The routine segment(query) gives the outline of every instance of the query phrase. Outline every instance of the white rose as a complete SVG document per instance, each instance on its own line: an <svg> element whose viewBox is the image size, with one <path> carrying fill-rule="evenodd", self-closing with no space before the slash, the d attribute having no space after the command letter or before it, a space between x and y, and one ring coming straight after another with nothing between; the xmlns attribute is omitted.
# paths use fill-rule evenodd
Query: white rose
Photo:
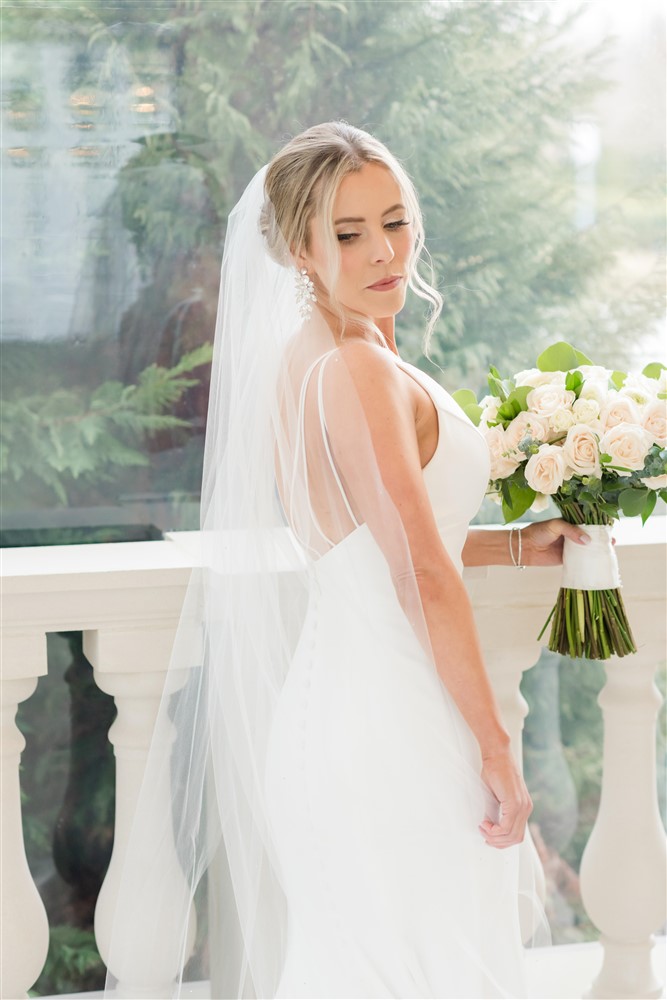
<svg viewBox="0 0 667 1000"><path fill-rule="evenodd" d="M508 450L516 451L521 441L527 436L538 442L546 442L548 435L548 426L544 419L527 411L521 411L511 422L505 430L505 440Z"/></svg>
<svg viewBox="0 0 667 1000"><path fill-rule="evenodd" d="M549 505L549 497L541 493L537 493L535 499L531 505L530 510L535 513L540 513L546 510Z"/></svg>
<svg viewBox="0 0 667 1000"><path fill-rule="evenodd" d="M536 368L519 372L514 377L515 386L530 386L534 388L544 385L556 385L564 387L565 381L566 373L558 371L556 372L543 372Z"/></svg>
<svg viewBox="0 0 667 1000"><path fill-rule="evenodd" d="M644 411L642 419L642 425L651 435L654 442L663 447L667 446L667 400L656 399L648 405Z"/></svg>
<svg viewBox="0 0 667 1000"><path fill-rule="evenodd" d="M637 403L640 408L655 399L658 391L657 385L657 381L640 374L629 373L619 393L619 395L628 397Z"/></svg>
<svg viewBox="0 0 667 1000"><path fill-rule="evenodd" d="M641 415L639 407L632 399L613 391L601 408L600 415L602 430L608 430L621 424L641 424Z"/></svg>
<svg viewBox="0 0 667 1000"><path fill-rule="evenodd" d="M595 400L600 408L605 403L609 395L609 390L608 383L593 379L585 381L580 391L579 400Z"/></svg>
<svg viewBox="0 0 667 1000"><path fill-rule="evenodd" d="M548 421L549 427L554 433L559 434L567 430L576 423L576 418L571 409L563 407L550 416Z"/></svg>
<svg viewBox="0 0 667 1000"><path fill-rule="evenodd" d="M578 475L592 475L601 478L600 453L598 437L587 424L576 424L568 430L567 436L562 447L564 457L567 464Z"/></svg>
<svg viewBox="0 0 667 1000"><path fill-rule="evenodd" d="M526 464L525 473L527 484L538 493L551 495L557 492L566 477L566 466L562 448L558 446L549 444L542 444L537 453L531 456Z"/></svg>
<svg viewBox="0 0 667 1000"><path fill-rule="evenodd" d="M585 380L591 380L602 383L607 386L613 370L597 365L580 365L577 369L583 376Z"/></svg>
<svg viewBox="0 0 667 1000"><path fill-rule="evenodd" d="M480 423L487 425L491 421L496 420L498 411L501 401L498 397L487 395L481 400L479 405L482 407L482 412L480 416Z"/></svg>
<svg viewBox="0 0 667 1000"><path fill-rule="evenodd" d="M572 411L578 424L590 424L594 426L598 426L598 419L600 411L600 405L595 398L579 398L573 403Z"/></svg>
<svg viewBox="0 0 667 1000"><path fill-rule="evenodd" d="M487 430L484 435L489 448L491 463L490 476L491 480L508 478L520 464L520 460L510 453L505 440L505 432L501 426L497 425Z"/></svg>
<svg viewBox="0 0 667 1000"><path fill-rule="evenodd" d="M621 476L629 475L633 471L637 471L643 468L647 454L652 445L652 438L648 431L634 423L621 423L612 427L605 432L600 442L600 452L608 454L611 458L611 465L623 467L617 470Z"/></svg>
<svg viewBox="0 0 667 1000"><path fill-rule="evenodd" d="M666 489L667 487L667 473L653 477L641 477L640 480L644 485L651 489L655 490Z"/></svg>
<svg viewBox="0 0 667 1000"><path fill-rule="evenodd" d="M527 405L530 410L542 417L549 417L564 407L571 407L576 397L574 392L557 385L542 385L531 390L527 396Z"/></svg>

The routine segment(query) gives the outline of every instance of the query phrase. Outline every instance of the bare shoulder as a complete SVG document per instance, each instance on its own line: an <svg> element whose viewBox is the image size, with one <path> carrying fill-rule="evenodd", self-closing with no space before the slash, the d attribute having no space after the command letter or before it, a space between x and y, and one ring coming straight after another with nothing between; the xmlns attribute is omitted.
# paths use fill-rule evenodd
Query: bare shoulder
<svg viewBox="0 0 667 1000"><path fill-rule="evenodd" d="M399 367L391 351L371 342L356 338L343 342L336 351L333 359L339 363L338 367L350 376L356 390L362 398L372 397L377 400L383 397L390 397L397 401L405 398L405 384Z"/></svg>

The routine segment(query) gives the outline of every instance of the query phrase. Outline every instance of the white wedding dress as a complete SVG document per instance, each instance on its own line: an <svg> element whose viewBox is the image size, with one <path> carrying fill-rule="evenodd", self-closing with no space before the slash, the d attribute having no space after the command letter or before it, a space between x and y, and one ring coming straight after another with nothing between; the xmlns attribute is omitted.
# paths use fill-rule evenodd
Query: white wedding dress
<svg viewBox="0 0 667 1000"><path fill-rule="evenodd" d="M518 848L499 850L487 846L477 828L491 804L481 783L478 745L416 637L398 601L385 558L366 525L359 525L316 561L307 618L279 700L269 742L265 788L272 836L288 907L288 937L286 959L276 996L287 998L453 997L522 997L523 951L518 922ZM489 475L489 451L482 436L446 391L425 373L396 358L396 362L428 392L438 412L440 439L423 475L444 545L458 569L469 523L481 504Z"/></svg>

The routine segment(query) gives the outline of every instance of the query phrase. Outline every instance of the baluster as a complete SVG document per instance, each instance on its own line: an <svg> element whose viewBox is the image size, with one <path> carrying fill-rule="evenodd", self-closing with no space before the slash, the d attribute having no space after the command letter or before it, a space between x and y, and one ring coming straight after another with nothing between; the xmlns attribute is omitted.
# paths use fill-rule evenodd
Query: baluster
<svg viewBox="0 0 667 1000"><path fill-rule="evenodd" d="M603 966L588 995L597 998L652 998L662 996L662 984L655 976L652 964L653 933L663 925L665 918L665 884L667 876L667 854L664 831L658 810L655 754L656 720L662 699L654 681L656 664L665 652L657 647L642 647L637 654L620 659L615 657L606 663L607 681L598 699L604 715L604 745L602 791L598 815L582 858L580 877L583 903L590 918L600 931L604 954Z"/></svg>
<svg viewBox="0 0 667 1000"><path fill-rule="evenodd" d="M194 942L195 928L194 908L190 905L188 888L177 858L169 819L171 798L169 760L175 729L165 715L158 712L166 678L173 633L172 629L125 633L90 632L84 636L84 652L94 667L94 677L100 688L114 697L119 715L108 733L116 756L116 814L114 847L110 865L98 901L94 920L99 950L111 973L119 980L115 996L129 998L171 998L174 982L180 971L181 962L189 956ZM150 748L154 741L165 766L151 774L152 808L141 813L141 833L152 850L129 883L124 869L127 847ZM184 953L180 934L183 911L191 910L188 937ZM176 690L187 680L187 671L169 674L170 691ZM118 900L121 871L127 893ZM153 883L146 871L155 872ZM136 884L136 895L131 887Z"/></svg>
<svg viewBox="0 0 667 1000"><path fill-rule="evenodd" d="M524 721L529 709L520 689L523 672L533 667L540 656L540 643L534 638L537 634L535 609L517 605L498 605L498 595L507 592L497 581L500 571L494 567L495 572L491 574L478 568L467 572L464 578L474 603L476 623L485 660L505 725L510 735L513 753L523 768L522 735ZM522 886L532 886L539 899L544 902L546 894L544 869L528 829L520 850L520 882ZM535 928L535 912L522 894L519 902L522 933L525 941L531 940Z"/></svg>
<svg viewBox="0 0 667 1000"><path fill-rule="evenodd" d="M46 912L28 867L22 830L19 767L21 753L26 743L15 721L18 704L30 697L36 688L38 677L47 674L46 635L36 636L3 636L1 696L2 733L0 741L1 757L1 867L2 875L0 996L5 1000L23 999L43 968L48 951L49 931Z"/></svg>

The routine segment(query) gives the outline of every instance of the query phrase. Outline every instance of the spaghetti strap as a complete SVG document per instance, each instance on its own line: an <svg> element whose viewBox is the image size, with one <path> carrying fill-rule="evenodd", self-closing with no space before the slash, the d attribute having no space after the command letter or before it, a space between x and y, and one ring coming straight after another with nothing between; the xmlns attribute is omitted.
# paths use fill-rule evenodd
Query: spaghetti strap
<svg viewBox="0 0 667 1000"><path fill-rule="evenodd" d="M306 441L305 436L305 405L307 390L311 376L318 364L320 365L317 384L317 402L321 434L331 471L348 514L356 528L361 526L351 507L337 469L331 450L324 412L323 391L323 376L325 363L337 349L333 349L313 362L307 370L302 381L299 394L297 420L298 442L293 461L290 494L290 522L294 525L294 513L292 505L300 464L303 470L305 498L312 525L326 544L333 547L337 543L327 536L321 527L312 506L308 483Z"/></svg>
<svg viewBox="0 0 667 1000"><path fill-rule="evenodd" d="M361 527L352 509L342 483L331 451L330 446L324 411L322 386L324 369L326 361L332 352L328 354L323 357L321 366L318 375L317 398L322 434L326 452L333 475L337 484L346 509L351 519L356 527Z"/></svg>

